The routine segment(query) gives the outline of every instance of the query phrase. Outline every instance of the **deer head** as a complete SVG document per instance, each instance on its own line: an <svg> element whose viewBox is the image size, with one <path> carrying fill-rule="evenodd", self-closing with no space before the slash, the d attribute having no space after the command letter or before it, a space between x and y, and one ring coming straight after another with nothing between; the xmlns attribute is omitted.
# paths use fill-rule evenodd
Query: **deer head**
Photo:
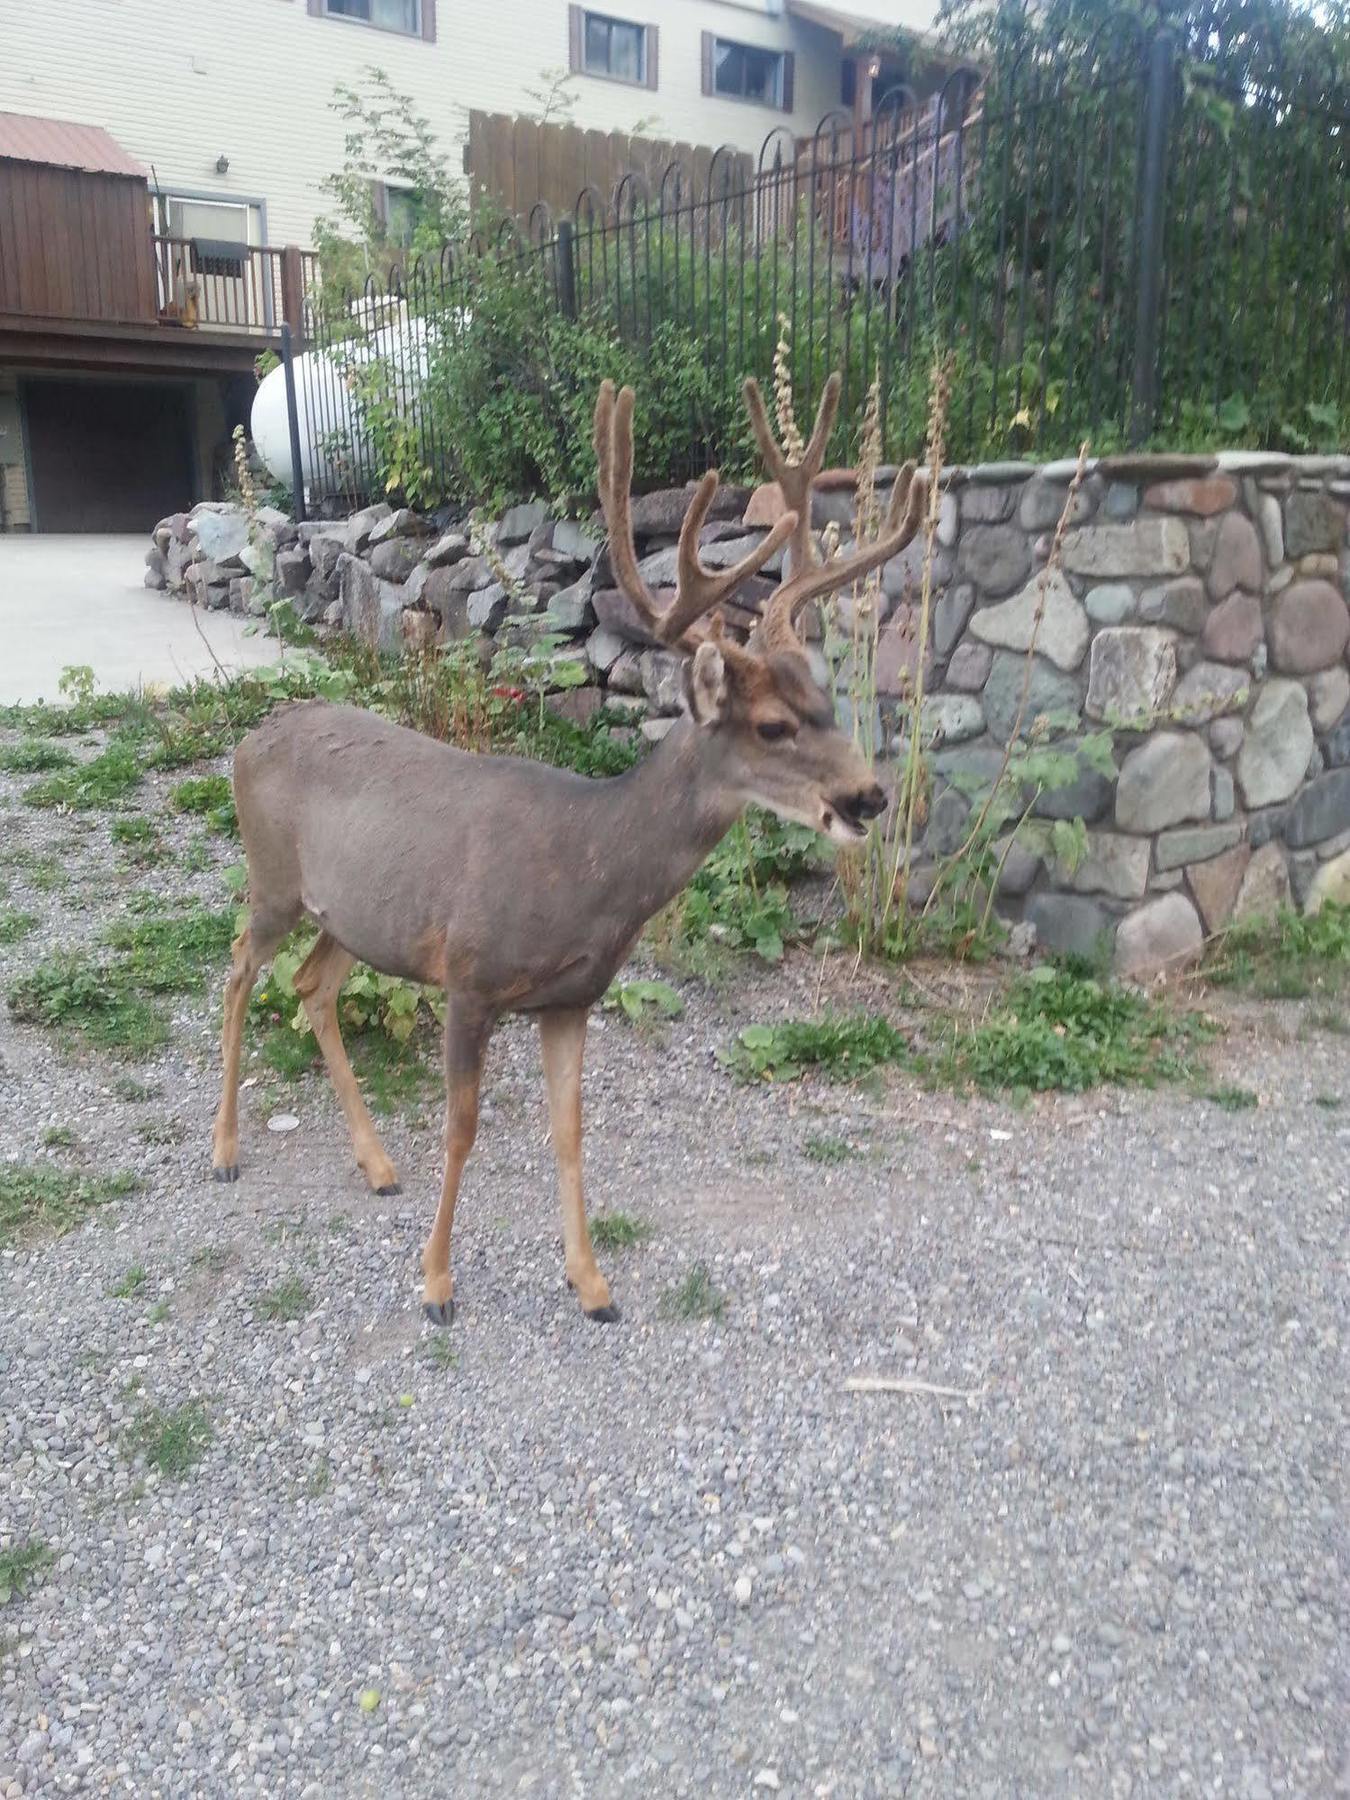
<svg viewBox="0 0 1350 1800"><path fill-rule="evenodd" d="M711 778L744 804L755 803L850 846L865 837L867 821L885 809L885 795L858 749L836 724L832 694L817 680L797 625L804 608L812 601L855 582L890 559L912 539L918 526L923 490L912 463L900 472L877 540L823 565L816 559L810 528L811 486L820 471L838 403L840 380L835 374L826 385L812 435L800 461L790 462L773 437L757 384L745 382L746 403L761 451L790 508L755 549L729 570L711 571L699 560L700 535L720 477L715 469L702 476L681 525L674 599L662 610L641 576L633 538L630 497L633 462L633 390L602 383L593 418L599 494L608 530L614 577L653 637L686 655L685 698L687 712L701 735ZM744 647L727 636L719 607L786 545L786 572Z"/></svg>

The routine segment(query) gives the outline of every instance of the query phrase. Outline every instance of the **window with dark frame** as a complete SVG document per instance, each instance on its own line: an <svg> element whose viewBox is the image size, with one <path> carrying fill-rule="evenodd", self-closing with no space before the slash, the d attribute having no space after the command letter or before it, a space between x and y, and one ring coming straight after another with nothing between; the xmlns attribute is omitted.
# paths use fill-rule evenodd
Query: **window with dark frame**
<svg viewBox="0 0 1350 1800"><path fill-rule="evenodd" d="M435 36L435 0L308 0L308 10L312 15L342 19L397 34L433 40Z"/></svg>
<svg viewBox="0 0 1350 1800"><path fill-rule="evenodd" d="M651 89L657 88L658 28L571 4L569 8L569 68L573 72Z"/></svg>
<svg viewBox="0 0 1350 1800"><path fill-rule="evenodd" d="M703 33L703 93L741 100L786 112L793 111L793 54L720 38L711 33Z"/></svg>

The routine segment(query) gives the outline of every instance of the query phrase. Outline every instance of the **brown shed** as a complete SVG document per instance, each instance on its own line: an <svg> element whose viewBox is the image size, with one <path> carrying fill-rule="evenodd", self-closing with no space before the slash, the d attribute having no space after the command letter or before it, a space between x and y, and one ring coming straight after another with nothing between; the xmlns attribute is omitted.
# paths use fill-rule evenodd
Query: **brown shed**
<svg viewBox="0 0 1350 1800"><path fill-rule="evenodd" d="M147 173L102 128L0 111L0 313L35 318L153 324L156 319L156 277Z"/></svg>

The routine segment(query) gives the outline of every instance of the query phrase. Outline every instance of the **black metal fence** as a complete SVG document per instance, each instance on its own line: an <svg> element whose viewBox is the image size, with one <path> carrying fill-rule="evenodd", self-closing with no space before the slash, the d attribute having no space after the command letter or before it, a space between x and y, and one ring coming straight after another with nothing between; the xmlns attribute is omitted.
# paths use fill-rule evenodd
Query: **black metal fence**
<svg viewBox="0 0 1350 1800"><path fill-rule="evenodd" d="M1333 81L1289 84L1220 53L1200 68L1171 32L1121 25L1070 57L1025 56L994 81L960 71L922 108L883 107L859 143L851 119L831 114L805 143L772 133L747 179L742 158L716 156L697 192L677 163L653 187L631 174L609 198L585 191L568 219L543 210L396 274L386 288L313 300L293 394L302 438L313 439L310 491L460 493L473 484L453 406L455 361L500 329L504 276L554 317L579 322L658 379L673 342L701 371L686 433L669 434L663 453L667 479L744 453L734 396L743 374L769 375L779 337L787 340L798 410L806 415L831 368L845 377L836 455L852 455L869 386L877 383L885 455L911 454L922 444L932 364L949 355L955 372L948 452L957 459L1070 455L1085 435L1097 451L1152 442L1182 449L1227 442L1309 449L1346 441L1350 417L1350 93ZM553 370L537 345L504 355L501 381L575 382L576 367Z"/></svg>

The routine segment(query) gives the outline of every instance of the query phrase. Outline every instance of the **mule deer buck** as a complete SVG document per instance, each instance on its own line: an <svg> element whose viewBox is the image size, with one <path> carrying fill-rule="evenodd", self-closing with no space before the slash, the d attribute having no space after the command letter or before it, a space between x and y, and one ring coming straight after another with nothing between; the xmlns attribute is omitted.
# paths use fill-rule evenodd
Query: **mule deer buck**
<svg viewBox="0 0 1350 1800"><path fill-rule="evenodd" d="M507 1011L537 1016L562 1205L566 1276L590 1319L619 1317L589 1241L583 1198L581 1076L587 1018L649 919L680 890L750 802L848 845L860 841L886 799L861 755L836 725L830 696L814 678L796 622L808 602L862 578L914 537L923 487L910 464L899 475L879 539L825 565L814 559L809 506L838 403L838 376L828 383L806 452L791 464L774 441L757 387L746 383L746 400L759 444L790 508L756 549L721 573L700 562L700 535L719 480L715 470L702 477L681 526L675 599L662 610L639 572L630 516L634 393L602 384L593 419L598 482L615 578L654 640L685 653L685 713L643 763L615 779L593 780L526 759L468 754L368 712L312 701L281 707L239 744L233 775L247 864L251 915L235 944L223 1015L223 1091L214 1126L213 1173L222 1182L238 1178L237 1096L242 1030L255 976L303 913L321 932L294 980L351 1130L357 1161L375 1193L398 1193L397 1173L377 1136L341 1042L336 1009L341 986L358 957L380 971L444 987L447 1115L443 1193L422 1257L425 1311L439 1325L452 1319L451 1230L461 1176L476 1134L483 1056L496 1021ZM725 637L717 608L786 545L789 566L744 648Z"/></svg>

